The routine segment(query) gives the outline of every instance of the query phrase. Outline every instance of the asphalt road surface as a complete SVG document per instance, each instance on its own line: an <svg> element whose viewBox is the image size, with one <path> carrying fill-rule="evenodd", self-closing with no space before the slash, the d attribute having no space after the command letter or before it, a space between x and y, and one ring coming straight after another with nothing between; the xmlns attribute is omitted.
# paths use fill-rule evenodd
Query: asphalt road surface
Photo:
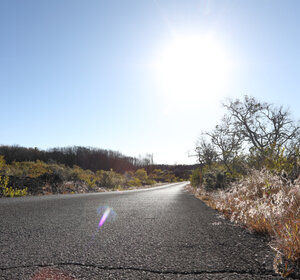
<svg viewBox="0 0 300 280"><path fill-rule="evenodd" d="M38 197L4 198L0 199L0 279L153 279L282 279L273 272L274 253L263 239L221 218L216 211L211 209L184 189L185 182L145 190L72 195L58 195ZM100 228L99 224L106 207L111 207L106 211L107 219Z"/></svg>

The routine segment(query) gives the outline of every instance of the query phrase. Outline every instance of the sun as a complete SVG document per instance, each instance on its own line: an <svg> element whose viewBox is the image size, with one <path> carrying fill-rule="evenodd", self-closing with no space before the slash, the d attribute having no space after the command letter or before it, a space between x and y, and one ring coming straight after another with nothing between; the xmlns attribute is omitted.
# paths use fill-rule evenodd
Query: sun
<svg viewBox="0 0 300 280"><path fill-rule="evenodd" d="M185 35L187 36L177 36L168 44L163 49L159 54L154 64L155 75L159 85L162 96L167 104L167 110L192 103L202 102L206 103L211 102L216 102L222 95L225 90L231 71L231 62L226 53L219 43L211 36Z"/></svg>

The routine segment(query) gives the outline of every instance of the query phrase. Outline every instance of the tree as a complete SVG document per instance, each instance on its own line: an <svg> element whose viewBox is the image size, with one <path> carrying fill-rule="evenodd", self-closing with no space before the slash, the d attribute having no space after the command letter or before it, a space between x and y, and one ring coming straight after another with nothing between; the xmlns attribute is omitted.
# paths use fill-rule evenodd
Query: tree
<svg viewBox="0 0 300 280"><path fill-rule="evenodd" d="M216 158L224 164L229 172L231 173L232 169L231 165L236 157L237 158L242 149L242 139L240 133L233 128L230 122L230 117L224 116L220 125L216 125L215 128L212 132L205 133L210 137L212 145L215 147L216 154Z"/></svg>
<svg viewBox="0 0 300 280"><path fill-rule="evenodd" d="M231 125L237 135L240 135L244 141L245 141L250 145L250 149L255 150L262 154L266 148L271 147L273 144L276 153L279 154L282 146L287 146L289 142L293 140L298 134L300 129L299 124L297 124L291 119L289 111L281 106L277 108L271 104L261 102L252 97L245 96L243 102L238 99L234 101L230 100L226 103L222 105L228 110L228 118L230 119Z"/></svg>
<svg viewBox="0 0 300 280"><path fill-rule="evenodd" d="M202 138L197 142L196 151L199 162L202 168L204 180L207 184L207 173L217 174L212 170L217 166L222 167L227 179L231 180L248 173L249 167L260 169L264 167L274 172L280 173L284 170L290 178L294 179L298 177L300 173L300 125L292 119L289 111L281 106L277 107L271 104L264 102L260 102L253 97L245 96L243 100L229 100L222 105L228 110L220 124L216 125L213 130L202 134L207 138ZM248 150L248 153L243 153Z"/></svg>
<svg viewBox="0 0 300 280"><path fill-rule="evenodd" d="M203 166L204 165L206 165L211 166L214 161L216 161L218 155L216 150L214 146L210 143L203 137L201 137L197 142L197 147L196 145L195 151L197 155L199 163Z"/></svg>

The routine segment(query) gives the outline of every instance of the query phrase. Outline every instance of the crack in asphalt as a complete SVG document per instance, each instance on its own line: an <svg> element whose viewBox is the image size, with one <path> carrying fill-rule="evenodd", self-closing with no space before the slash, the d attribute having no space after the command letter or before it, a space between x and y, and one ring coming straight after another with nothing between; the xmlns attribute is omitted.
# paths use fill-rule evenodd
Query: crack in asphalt
<svg viewBox="0 0 300 280"><path fill-rule="evenodd" d="M210 270L188 271L164 270L156 270L144 268L132 267L124 267L120 266L118 267L108 266L104 266L93 264L86 263L66 262L60 263L45 264L29 265L16 266L4 267L0 267L0 270L4 271L6 270L22 268L45 267L73 266L77 266L88 267L96 268L104 270L129 270L147 272L157 274L163 274L186 275L190 275L213 274L235 274L259 276L270 276L279 277L281 276L270 270L265 270L258 273L254 271L248 270ZM296 279L298 278L289 277L288 278Z"/></svg>

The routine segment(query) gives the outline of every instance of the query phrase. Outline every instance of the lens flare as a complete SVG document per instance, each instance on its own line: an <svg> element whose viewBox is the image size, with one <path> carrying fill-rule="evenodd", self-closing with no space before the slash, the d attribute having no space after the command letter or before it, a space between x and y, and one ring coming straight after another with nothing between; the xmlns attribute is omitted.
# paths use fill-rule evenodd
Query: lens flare
<svg viewBox="0 0 300 280"><path fill-rule="evenodd" d="M97 239L97 234L99 233L100 229L104 224L106 222L110 222L114 221L117 215L113 209L114 208L112 208L108 206L99 206L97 209L97 216L100 218L97 229L94 232L90 240L86 245L86 248L84 249L85 253L86 258L87 257L87 253L88 251Z"/></svg>
<svg viewBox="0 0 300 280"><path fill-rule="evenodd" d="M101 217L98 226L98 231L101 228L106 221L113 221L116 216L116 214L111 207L105 206L101 206L97 208L97 214Z"/></svg>
<svg viewBox="0 0 300 280"><path fill-rule="evenodd" d="M104 224L106 220L110 213L111 209L109 208L107 208L104 213L100 220L98 227L98 229Z"/></svg>

